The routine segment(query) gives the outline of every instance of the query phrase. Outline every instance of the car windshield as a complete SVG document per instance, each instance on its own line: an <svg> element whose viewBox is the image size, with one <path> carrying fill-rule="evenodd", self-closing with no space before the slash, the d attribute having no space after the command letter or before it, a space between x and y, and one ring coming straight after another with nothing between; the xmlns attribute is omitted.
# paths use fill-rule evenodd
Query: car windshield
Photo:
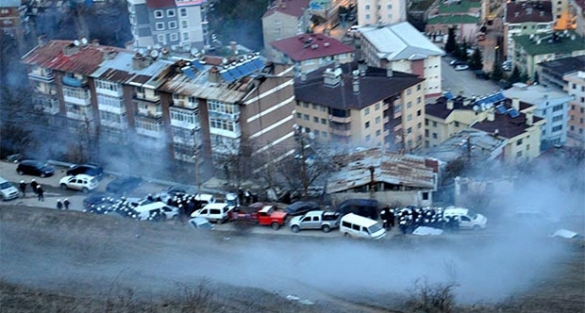
<svg viewBox="0 0 585 313"><path fill-rule="evenodd" d="M382 228L379 224L375 224L371 226L368 229L369 233L372 234L373 234L381 230Z"/></svg>
<svg viewBox="0 0 585 313"><path fill-rule="evenodd" d="M12 184L11 183L6 181L6 182L1 183L0 185L0 189L6 189L12 187Z"/></svg>
<svg viewBox="0 0 585 313"><path fill-rule="evenodd" d="M469 218L470 217L473 221L474 220L477 218L477 214L474 212L470 210L469 209L467 214Z"/></svg>

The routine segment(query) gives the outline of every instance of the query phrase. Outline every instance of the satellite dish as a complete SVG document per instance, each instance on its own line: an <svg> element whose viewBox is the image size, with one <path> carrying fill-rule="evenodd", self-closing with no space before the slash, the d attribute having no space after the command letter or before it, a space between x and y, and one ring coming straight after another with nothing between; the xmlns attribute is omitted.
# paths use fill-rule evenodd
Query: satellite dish
<svg viewBox="0 0 585 313"><path fill-rule="evenodd" d="M152 58L156 58L160 55L159 54L158 50L154 50L150 51L150 55Z"/></svg>
<svg viewBox="0 0 585 313"><path fill-rule="evenodd" d="M480 109L478 105L474 105L473 107L473 111L475 112L479 112Z"/></svg>
<svg viewBox="0 0 585 313"><path fill-rule="evenodd" d="M79 46L80 45L80 41L78 40L74 40L74 42L73 42L75 46Z"/></svg>
<svg viewBox="0 0 585 313"><path fill-rule="evenodd" d="M87 38L83 38L82 37L81 42L84 46L88 44L88 42Z"/></svg>
<svg viewBox="0 0 585 313"><path fill-rule="evenodd" d="M157 44L154 45L154 49L158 49L157 50L162 48L162 46L161 45L157 43Z"/></svg>

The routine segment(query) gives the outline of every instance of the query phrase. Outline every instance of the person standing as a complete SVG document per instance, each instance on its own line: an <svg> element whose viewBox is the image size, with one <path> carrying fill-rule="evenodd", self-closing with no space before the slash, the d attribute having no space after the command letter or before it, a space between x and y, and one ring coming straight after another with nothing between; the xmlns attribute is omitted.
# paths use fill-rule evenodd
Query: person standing
<svg viewBox="0 0 585 313"><path fill-rule="evenodd" d="M36 179L32 179L30 185L31 185L31 189L36 195L37 191L37 187L40 185L34 180Z"/></svg>
<svg viewBox="0 0 585 313"><path fill-rule="evenodd" d="M69 207L70 203L68 199L66 197L63 202L64 208L65 210L69 210Z"/></svg>
<svg viewBox="0 0 585 313"><path fill-rule="evenodd" d="M56 207L58 210L62 210L63 208L63 204L59 198L56 203Z"/></svg>
<svg viewBox="0 0 585 313"><path fill-rule="evenodd" d="M39 183L36 188L36 192L38 196L38 201L44 201L44 191Z"/></svg>
<svg viewBox="0 0 585 313"><path fill-rule="evenodd" d="M27 185L25 181L23 180L21 180L19 184L19 188L23 196L23 198L26 198L26 189Z"/></svg>

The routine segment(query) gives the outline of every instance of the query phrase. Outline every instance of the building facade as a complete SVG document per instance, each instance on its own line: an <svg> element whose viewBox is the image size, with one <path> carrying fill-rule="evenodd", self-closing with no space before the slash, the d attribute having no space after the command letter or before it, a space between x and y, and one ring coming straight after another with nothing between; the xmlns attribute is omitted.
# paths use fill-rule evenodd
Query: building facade
<svg viewBox="0 0 585 313"><path fill-rule="evenodd" d="M515 47L513 38L516 36L550 33L553 29L555 22L553 14L553 7L551 1L541 1L537 2L510 2L505 4L504 23L504 45L503 50L507 59L511 60L514 54Z"/></svg>
<svg viewBox="0 0 585 313"><path fill-rule="evenodd" d="M567 82L564 78L565 75L580 71L585 71L585 55L581 56L557 59L553 61L542 62L537 64L537 71L540 84L544 86L556 87L557 89L567 90Z"/></svg>
<svg viewBox="0 0 585 313"><path fill-rule="evenodd" d="M175 51L183 51L187 52L194 48L201 48L204 44L204 11L203 6L207 0L178 1L172 0L127 0L131 30L133 37L133 42L128 46L132 48L143 47L141 48L153 47L157 45Z"/></svg>
<svg viewBox="0 0 585 313"><path fill-rule="evenodd" d="M357 146L380 147L391 149L404 149L410 151L421 147L424 131L424 101L423 80L415 75L377 68L369 67L364 63L359 64L355 62L321 69L304 77L297 78L295 84L296 108L295 112L297 125L305 132L313 133L316 138L323 143L342 144Z"/></svg>
<svg viewBox="0 0 585 313"><path fill-rule="evenodd" d="M405 22L381 27L360 27L362 56L368 64L373 67L390 68L393 70L417 75L425 80L424 87L423 86L425 97L433 97L441 95L442 91L441 76L441 58L445 53L409 23Z"/></svg>
<svg viewBox="0 0 585 313"><path fill-rule="evenodd" d="M307 9L309 6L309 0L292 0L288 1L282 0L275 0L262 17L262 26L265 54L273 56L271 42L291 37L300 34L305 33L311 25Z"/></svg>
<svg viewBox="0 0 585 313"><path fill-rule="evenodd" d="M364 26L381 25L398 23L406 21L407 4L405 0L357 0L357 20L359 26Z"/></svg>
<svg viewBox="0 0 585 313"><path fill-rule="evenodd" d="M345 45L336 39L322 34L302 34L296 36L272 42L271 45L274 54L272 58L273 61L284 64L290 64L294 66L294 70L296 75L313 71L319 68L335 62L342 63L353 62L355 50L353 47Z"/></svg>
<svg viewBox="0 0 585 313"><path fill-rule="evenodd" d="M438 33L447 34L450 27L455 27L456 31L457 41L461 42L465 41L474 44L482 18L481 2L477 1L470 1L464 0L462 1L443 1L439 2L429 10L425 32L430 33Z"/></svg>
<svg viewBox="0 0 585 313"><path fill-rule="evenodd" d="M567 145L572 146L585 147L585 71L580 71L568 74L563 77L566 82L567 82L565 91L574 99L569 101L569 110L568 115L569 115L567 139Z"/></svg>

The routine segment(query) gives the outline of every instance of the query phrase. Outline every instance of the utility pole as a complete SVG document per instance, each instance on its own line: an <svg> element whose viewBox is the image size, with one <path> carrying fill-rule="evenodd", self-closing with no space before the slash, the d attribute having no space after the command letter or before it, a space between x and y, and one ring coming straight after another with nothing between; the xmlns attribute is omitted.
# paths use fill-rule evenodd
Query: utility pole
<svg viewBox="0 0 585 313"><path fill-rule="evenodd" d="M375 199L375 181L374 177L375 167L373 166L369 166L370 176L370 197L371 199Z"/></svg>
<svg viewBox="0 0 585 313"><path fill-rule="evenodd" d="M302 133L301 131L299 138L300 145L301 163L301 171L303 190L303 198L307 200L308 194L308 183L306 170L305 149L304 138Z"/></svg>
<svg viewBox="0 0 585 313"><path fill-rule="evenodd" d="M472 150L470 140L470 136L467 136L466 141L467 149L467 159L468 163L471 163L471 154Z"/></svg>

